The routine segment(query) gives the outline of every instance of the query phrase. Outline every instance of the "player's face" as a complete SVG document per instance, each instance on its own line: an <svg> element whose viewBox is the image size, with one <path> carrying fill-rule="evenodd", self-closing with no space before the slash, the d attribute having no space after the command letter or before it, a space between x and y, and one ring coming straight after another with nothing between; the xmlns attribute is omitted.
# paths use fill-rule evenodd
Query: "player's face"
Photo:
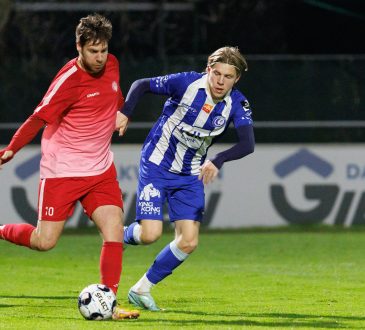
<svg viewBox="0 0 365 330"><path fill-rule="evenodd" d="M227 93L239 79L235 67L229 64L217 62L213 67L208 66L207 70L208 76L208 83L210 92L213 98L213 100L217 101L223 99Z"/></svg>
<svg viewBox="0 0 365 330"><path fill-rule="evenodd" d="M77 44L77 49L79 53L78 63L82 69L89 73L93 75L100 73L103 69L107 60L108 50L108 43L106 42L92 43L94 42L87 42L82 48L80 44Z"/></svg>

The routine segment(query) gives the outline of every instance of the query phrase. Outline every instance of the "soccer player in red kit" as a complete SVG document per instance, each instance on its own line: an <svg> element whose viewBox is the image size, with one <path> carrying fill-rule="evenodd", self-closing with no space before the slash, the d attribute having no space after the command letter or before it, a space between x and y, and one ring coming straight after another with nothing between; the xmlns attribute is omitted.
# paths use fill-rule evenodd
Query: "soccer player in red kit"
<svg viewBox="0 0 365 330"><path fill-rule="evenodd" d="M97 227L103 239L100 261L101 282L117 293L122 269L123 237L123 203L113 160L113 154L110 149L112 135L116 127L116 115L124 101L119 85L119 62L113 55L108 53L108 44L112 34L112 23L98 13L81 18L76 30L76 46L79 56L68 62L56 75L43 99L34 112L15 133L9 145L0 152L0 165L10 161L19 150L33 139L40 129L44 127L41 144L42 156L40 164L40 177L38 207L38 223L36 228L29 224L6 224L0 227L0 238L16 244L40 251L47 251L55 246L63 230L66 220L73 212L76 202L80 201L87 214ZM113 317L117 319L139 317L138 311L130 311L117 307Z"/></svg>

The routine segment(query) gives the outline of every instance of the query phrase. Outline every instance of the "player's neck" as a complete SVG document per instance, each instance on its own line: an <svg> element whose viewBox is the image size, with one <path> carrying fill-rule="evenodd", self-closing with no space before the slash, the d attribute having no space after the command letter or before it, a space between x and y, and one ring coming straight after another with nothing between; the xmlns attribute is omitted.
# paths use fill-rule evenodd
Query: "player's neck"
<svg viewBox="0 0 365 330"><path fill-rule="evenodd" d="M222 101L225 97L225 96L221 98L215 98L212 94L210 90L210 88L208 84L207 92L210 98L213 102L215 104L216 104Z"/></svg>
<svg viewBox="0 0 365 330"><path fill-rule="evenodd" d="M82 61L79 56L77 59L77 64L81 70L85 71L86 72L88 71L86 70Z"/></svg>

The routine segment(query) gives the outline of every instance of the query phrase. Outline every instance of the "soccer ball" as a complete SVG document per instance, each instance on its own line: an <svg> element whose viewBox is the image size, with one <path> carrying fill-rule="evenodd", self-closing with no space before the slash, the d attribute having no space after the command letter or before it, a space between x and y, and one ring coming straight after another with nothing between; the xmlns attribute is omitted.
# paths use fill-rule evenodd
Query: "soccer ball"
<svg viewBox="0 0 365 330"><path fill-rule="evenodd" d="M110 288L102 284L92 284L83 289L79 295L78 300L78 307L81 314L85 319L90 320L103 320L111 318L114 309L117 303L115 294Z"/></svg>

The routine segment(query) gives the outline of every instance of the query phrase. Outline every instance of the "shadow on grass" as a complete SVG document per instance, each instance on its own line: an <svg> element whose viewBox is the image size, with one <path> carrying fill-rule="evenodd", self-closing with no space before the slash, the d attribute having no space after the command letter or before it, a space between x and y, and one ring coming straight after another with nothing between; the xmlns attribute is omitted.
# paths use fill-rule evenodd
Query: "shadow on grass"
<svg viewBox="0 0 365 330"><path fill-rule="evenodd" d="M299 319L303 318L308 319L319 318L324 319L324 318L340 320L363 321L365 321L365 316L352 316L330 315L315 315L309 314L287 313L232 313L220 312L214 313L194 311L178 310L166 310L162 313L192 314L190 315L205 316L240 317L259 317L286 318Z"/></svg>
<svg viewBox="0 0 365 330"><path fill-rule="evenodd" d="M21 295L0 295L0 300L1 298L21 299L43 299L52 300L66 300L70 299L74 300L75 298L75 296L39 296ZM0 305L1 307L1 303Z"/></svg>
<svg viewBox="0 0 365 330"><path fill-rule="evenodd" d="M292 328L296 327L315 328L348 328L350 325L343 322L348 321L365 321L365 317L360 316L324 315L316 315L292 313L218 313L209 313L196 311L174 310L166 310L161 314L188 314L194 316L212 317L217 318L221 317L221 320L206 320L202 318L186 320L173 319L165 320L160 320L157 322L162 322L166 324L179 324L182 326L204 325L208 327L216 325L227 326L247 326L270 327L276 328L280 327L284 328L288 327ZM264 318L279 319L263 321L249 320L252 318ZM140 320L153 324L156 320ZM352 328L364 329L364 326L356 326ZM226 317L235 318L235 320L227 320ZM146 312L150 314L155 312Z"/></svg>
<svg viewBox="0 0 365 330"><path fill-rule="evenodd" d="M183 327L202 326L208 328L214 326L228 327L239 326L247 326L282 328L349 328L350 324L347 322L365 322L365 316L329 315L325 315L321 314L317 315L294 313L251 313L207 312L172 309L160 313L143 311L141 317L134 323L127 323L131 326L135 326L152 327L156 325L161 326L179 326ZM23 299L56 300L74 300L75 296L42 296L20 295L1 295L0 298ZM20 307L16 304L0 304L0 308ZM189 315L190 319L183 319L179 318L179 314ZM351 324L352 328L364 329L364 327ZM56 317L60 319L79 320L76 318L70 318ZM267 320L254 320L259 318ZM43 317L48 320L51 317ZM154 318L158 314L158 319Z"/></svg>
<svg viewBox="0 0 365 330"><path fill-rule="evenodd" d="M32 299L46 300L51 300L55 301L62 300L75 300L75 297L71 296L21 296L17 295L15 296L11 296L7 295L9 296L0 296L0 299ZM1 304L0 302L0 309L3 308L15 307L24 306L32 306L28 304Z"/></svg>

